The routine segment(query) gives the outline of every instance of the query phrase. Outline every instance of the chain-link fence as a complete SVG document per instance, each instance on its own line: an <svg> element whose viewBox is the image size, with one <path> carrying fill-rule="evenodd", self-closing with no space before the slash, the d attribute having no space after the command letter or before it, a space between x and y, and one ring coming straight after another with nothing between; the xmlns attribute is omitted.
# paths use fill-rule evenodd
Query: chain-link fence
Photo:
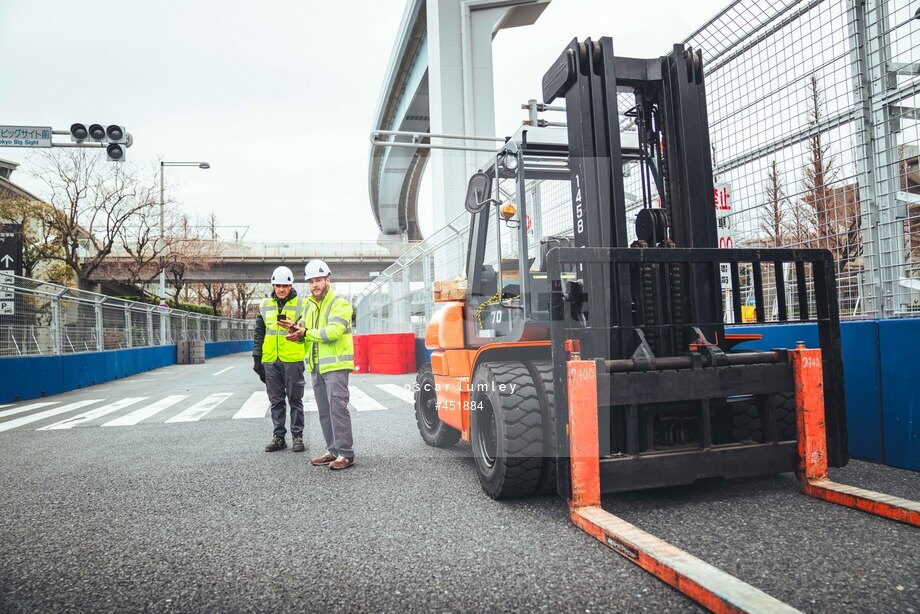
<svg viewBox="0 0 920 614"><path fill-rule="evenodd" d="M726 246L823 248L829 250L835 259L841 317L845 318L883 318L920 314L920 57L920 10L905 0L739 0L726 8L683 41L703 54L720 239ZM409 329L408 321L394 305L407 296L399 282L405 275L401 258L358 298L358 327L361 332ZM755 293L762 292L771 313L755 314L751 305L744 312L744 320L775 320L779 313L775 270L754 271L748 266L739 267L740 292L753 306ZM654 182L644 185L637 162L623 167L629 220L645 202L656 202ZM571 207L566 189L560 189L554 203L536 217L549 225L535 236L571 233ZM411 300L412 331L424 331L416 316L432 311L430 295L416 292ZM618 95L622 130L636 130L629 111L636 105L630 93ZM441 240L434 237L419 246L412 263L422 256L435 262ZM461 267L433 279L445 279L464 273L462 258L451 258ZM406 284L422 280L428 289L431 279L409 271ZM731 305L725 304L726 321L733 321ZM379 317L371 325L363 316L373 313ZM783 271L787 281L795 276L793 271ZM468 222L459 218L451 226Z"/></svg>
<svg viewBox="0 0 920 614"><path fill-rule="evenodd" d="M223 318L177 310L160 313L158 306L115 298L22 277L5 275L0 278L0 356L52 355L175 344L179 340L227 341L252 339L254 321Z"/></svg>
<svg viewBox="0 0 920 614"><path fill-rule="evenodd" d="M920 93L920 22L915 14L917 6L904 0L781 0L771 3L742 0L729 6L692 35L684 43L703 51L714 176L729 196L731 212L726 216L735 245L827 248L835 258L842 317L894 317L918 312L920 305L920 131L918 105Z"/></svg>

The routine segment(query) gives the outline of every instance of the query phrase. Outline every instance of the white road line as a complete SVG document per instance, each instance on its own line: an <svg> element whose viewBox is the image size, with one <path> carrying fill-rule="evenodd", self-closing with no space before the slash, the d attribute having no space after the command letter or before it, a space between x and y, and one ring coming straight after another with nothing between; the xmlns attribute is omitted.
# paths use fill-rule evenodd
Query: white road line
<svg viewBox="0 0 920 614"><path fill-rule="evenodd" d="M0 418L47 406L58 404L58 400L53 402L41 402L28 405L0 411Z"/></svg>
<svg viewBox="0 0 920 614"><path fill-rule="evenodd" d="M189 395L171 395L152 404L141 408L131 413L106 423L101 426L127 426L134 425L160 412L185 399Z"/></svg>
<svg viewBox="0 0 920 614"><path fill-rule="evenodd" d="M213 374L213 376L216 376L226 372L234 368L235 367L231 366Z"/></svg>
<svg viewBox="0 0 920 614"><path fill-rule="evenodd" d="M231 419L243 419L264 418L269 408L269 402L266 390L262 390L253 393L246 401L240 409Z"/></svg>
<svg viewBox="0 0 920 614"><path fill-rule="evenodd" d="M318 413L318 407L316 403L315 398L310 394L305 394L303 399L305 412L311 412Z"/></svg>
<svg viewBox="0 0 920 614"><path fill-rule="evenodd" d="M54 430L69 429L114 412L146 399L148 397L128 397L109 404L69 418L57 423L42 427L36 430Z"/></svg>
<svg viewBox="0 0 920 614"><path fill-rule="evenodd" d="M410 404L414 405L415 401L413 391L401 386L394 384L377 384L376 387L391 395L392 395Z"/></svg>
<svg viewBox="0 0 920 614"><path fill-rule="evenodd" d="M56 408L22 417L2 423L0 423L0 432L11 430L20 426L82 408L91 404L103 401L105 399L89 399L76 402Z"/></svg>
<svg viewBox="0 0 920 614"><path fill-rule="evenodd" d="M358 411L378 411L388 409L386 407L359 389L355 386L351 386L349 389L350 393L350 404Z"/></svg>
<svg viewBox="0 0 920 614"><path fill-rule="evenodd" d="M0 409L2 409L4 407L8 407L12 404L2 404L1 406L0 404Z"/></svg>
<svg viewBox="0 0 920 614"><path fill-rule="evenodd" d="M166 420L167 423L199 421L205 415L211 411L234 393L214 393L172 418Z"/></svg>

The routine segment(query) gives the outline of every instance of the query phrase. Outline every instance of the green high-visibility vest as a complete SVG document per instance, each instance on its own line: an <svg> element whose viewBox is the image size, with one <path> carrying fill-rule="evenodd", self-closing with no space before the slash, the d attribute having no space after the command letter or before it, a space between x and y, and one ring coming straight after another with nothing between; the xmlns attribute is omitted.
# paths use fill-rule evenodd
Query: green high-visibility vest
<svg viewBox="0 0 920 614"><path fill-rule="evenodd" d="M330 289L322 301L318 304L312 296L308 299L305 320L306 330L305 334L307 363L309 372L313 371L315 364L319 366L320 373L342 370L354 371L354 355L351 322L353 310L348 300L336 294ZM317 345L316 360L314 364L314 345Z"/></svg>
<svg viewBox="0 0 920 614"><path fill-rule="evenodd" d="M260 313L265 323L265 335L262 345L262 363L269 363L278 361L285 362L303 362L305 358L305 344L301 342L289 341L284 338L290 332L278 324L279 304L275 298L271 297L262 300L260 304ZM301 320L306 302L299 295L287 301L281 311L286 314L289 321L294 322Z"/></svg>

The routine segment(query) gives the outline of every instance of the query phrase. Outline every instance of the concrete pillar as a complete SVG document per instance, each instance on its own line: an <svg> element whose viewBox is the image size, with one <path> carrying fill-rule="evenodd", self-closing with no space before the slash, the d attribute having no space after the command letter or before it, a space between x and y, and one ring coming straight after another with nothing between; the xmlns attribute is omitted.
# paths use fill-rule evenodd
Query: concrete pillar
<svg viewBox="0 0 920 614"><path fill-rule="evenodd" d="M429 73L430 132L434 133L479 136L495 136L492 41L498 30L533 24L551 0L427 0L427 24ZM464 211L464 199L468 178L489 155L482 152L432 150L431 157L435 228L441 228ZM435 277L443 276L441 262L455 262L459 254L445 254L437 258ZM482 142L466 142L471 146L492 146Z"/></svg>
<svg viewBox="0 0 920 614"><path fill-rule="evenodd" d="M548 0L427 0L429 75L430 132L480 136L495 136L492 41L498 30L533 24L548 4ZM435 192L435 227L440 228L462 211L467 180L484 156L483 152L432 151L433 172L432 178Z"/></svg>

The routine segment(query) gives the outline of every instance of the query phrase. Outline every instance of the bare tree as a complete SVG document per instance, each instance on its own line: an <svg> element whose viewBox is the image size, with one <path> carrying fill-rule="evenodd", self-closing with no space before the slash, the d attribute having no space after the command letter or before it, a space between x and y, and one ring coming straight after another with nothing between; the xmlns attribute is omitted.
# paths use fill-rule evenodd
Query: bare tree
<svg viewBox="0 0 920 614"><path fill-rule="evenodd" d="M252 299L258 291L258 287L256 284L236 283L231 289L231 296L235 305L235 316L242 319L246 319L249 317L250 305Z"/></svg>
<svg viewBox="0 0 920 614"><path fill-rule="evenodd" d="M192 270L206 270L209 266L209 260L212 255L212 244L198 237L200 231L196 230L192 232L186 232L181 241L174 246L164 258L164 268L166 273L167 283L174 291L174 299L179 302L184 294L185 300L189 300L189 286L186 278Z"/></svg>
<svg viewBox="0 0 920 614"><path fill-rule="evenodd" d="M144 286L152 284L159 274L161 260L165 260L170 253L180 253L185 249L188 239L175 232L175 228L181 228L182 215L172 210L166 208L162 233L160 229L160 215L153 207L137 212L130 224L125 224L120 231L118 246L123 252L116 266L106 267L105 271L112 279L126 282L145 292Z"/></svg>
<svg viewBox="0 0 920 614"><path fill-rule="evenodd" d="M830 250L840 271L846 270L852 262L862 254L861 219L861 210L858 181L840 185L833 185L838 176L835 157L830 153L830 147L822 142L822 133L818 131L809 140L805 167L803 204L808 216L813 237L806 243L811 247L820 247ZM823 116L823 103L817 79L813 74L809 82L808 111L808 124L818 127Z"/></svg>
<svg viewBox="0 0 920 614"><path fill-rule="evenodd" d="M43 221L61 240L61 253L56 257L73 270L81 286L86 286L93 275L109 255L118 240L123 227L142 210L157 202L154 178L142 179L133 168L124 163L110 163L104 160L97 150L69 149L62 153L58 150L41 153L35 174L45 185L50 194L49 203L53 206L42 210Z"/></svg>
<svg viewBox="0 0 920 614"><path fill-rule="evenodd" d="M223 315L225 302L230 298L231 288L230 284L220 283L204 283L199 285L199 298L205 302L210 307L215 315L219 316Z"/></svg>
<svg viewBox="0 0 920 614"><path fill-rule="evenodd" d="M779 169L776 160L772 160L765 185L767 200L761 223L761 228L767 240L767 244L773 247L779 247L785 244L787 237L787 232L785 220L788 200L785 194Z"/></svg>

